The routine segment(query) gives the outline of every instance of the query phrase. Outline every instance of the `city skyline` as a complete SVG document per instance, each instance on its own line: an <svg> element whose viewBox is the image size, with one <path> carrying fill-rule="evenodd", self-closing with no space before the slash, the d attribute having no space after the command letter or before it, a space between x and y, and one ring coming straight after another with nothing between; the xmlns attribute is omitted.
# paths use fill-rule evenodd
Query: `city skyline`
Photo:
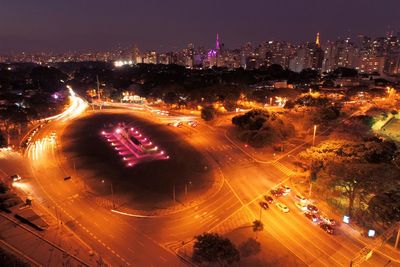
<svg viewBox="0 0 400 267"><path fill-rule="evenodd" d="M167 4L156 1L133 3L124 0L113 4L97 0L96 5L74 1L63 4L56 4L49 1L38 3L26 3L23 7L6 0L0 12L0 54L8 54L26 52L52 52L57 53L71 51L81 52L109 50L132 45L134 43L144 50L171 51L181 49L188 43L193 43L197 46L213 47L215 32L221 33L221 42L229 48L236 48L247 42L260 43L267 40L285 40L295 43L302 43L313 40L317 31L322 34L322 41L349 37L353 38L362 33L374 37L384 35L389 32L396 34L400 31L400 20L395 13L400 7L398 1L386 1L385 6L371 1L364 2L356 1L350 3L340 0L333 5L326 1L303 3L292 1L284 1L280 3L266 3L262 1L253 1L244 5L237 1L221 2L208 1L200 3L184 3L173 1Z"/></svg>

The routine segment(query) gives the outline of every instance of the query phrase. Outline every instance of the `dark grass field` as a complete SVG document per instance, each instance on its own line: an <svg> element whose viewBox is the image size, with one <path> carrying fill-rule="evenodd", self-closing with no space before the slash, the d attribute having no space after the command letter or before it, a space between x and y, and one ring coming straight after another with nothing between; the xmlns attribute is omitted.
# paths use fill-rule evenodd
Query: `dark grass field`
<svg viewBox="0 0 400 267"><path fill-rule="evenodd" d="M213 173L210 166L200 153L178 136L169 130L167 126L159 124L154 124L129 114L105 112L98 114L92 114L76 121L66 128L62 136L62 150L66 155L71 167L75 164L78 174L92 190L99 194L106 195L110 194L112 184L116 197L122 198L125 205L138 209L147 209L164 208L172 204L173 188L175 184L176 200L182 199L185 192L185 185L188 184L188 195L192 197L203 193L213 184ZM100 134L106 124L119 122L134 123L136 128L149 138L169 155L171 159L140 163L133 167L127 167L122 159L113 148ZM100 182L104 179L104 183Z"/></svg>

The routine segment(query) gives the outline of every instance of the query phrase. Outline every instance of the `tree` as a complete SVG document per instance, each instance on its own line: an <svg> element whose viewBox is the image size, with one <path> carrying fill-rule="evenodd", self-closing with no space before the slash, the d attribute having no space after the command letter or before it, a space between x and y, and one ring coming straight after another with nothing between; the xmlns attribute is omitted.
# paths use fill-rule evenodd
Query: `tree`
<svg viewBox="0 0 400 267"><path fill-rule="evenodd" d="M269 119L271 115L266 111L258 109L254 109L242 115L238 115L232 118L232 123L242 129L249 130L260 130L264 123Z"/></svg>
<svg viewBox="0 0 400 267"><path fill-rule="evenodd" d="M330 163L327 168L329 182L332 188L336 188L342 191L343 195L347 197L348 203L348 213L351 217L354 207L355 200L359 199L359 204L366 203L371 195L378 194L387 190L399 183L399 179L398 178L399 174L398 170L387 164L378 164L346 162L348 163Z"/></svg>
<svg viewBox="0 0 400 267"><path fill-rule="evenodd" d="M201 118L206 121L210 121L214 119L216 115L216 111L214 107L210 105L205 107L201 110Z"/></svg>
<svg viewBox="0 0 400 267"><path fill-rule="evenodd" d="M9 189L5 183L1 182L0 183L0 194L2 194L6 193Z"/></svg>
<svg viewBox="0 0 400 267"><path fill-rule="evenodd" d="M194 244L193 251L193 260L200 263L204 262L213 263L218 263L221 267L227 264L231 264L240 260L239 252L234 245L229 239L222 237L215 233L205 233L195 237L196 240Z"/></svg>
<svg viewBox="0 0 400 267"><path fill-rule="evenodd" d="M390 163L395 156L395 154L397 147L392 141L383 141L380 139L370 139L362 142L358 142L346 140L332 140L326 141L318 145L319 146L309 148L299 154L300 158L307 161L311 166L311 163L316 161L321 163L324 166L331 161L335 162L339 162L378 163Z"/></svg>
<svg viewBox="0 0 400 267"><path fill-rule="evenodd" d="M295 106L295 102L293 100L290 100L286 101L286 102L284 106L285 109L293 109Z"/></svg>
<svg viewBox="0 0 400 267"><path fill-rule="evenodd" d="M328 98L319 96L317 93L317 95L311 94L303 94L295 100L295 104L307 106L312 107L324 107L328 106L329 102L330 102Z"/></svg>
<svg viewBox="0 0 400 267"><path fill-rule="evenodd" d="M340 67L336 69L330 74L335 78L340 77L357 77L358 73L358 71L356 69L343 67Z"/></svg>
<svg viewBox="0 0 400 267"><path fill-rule="evenodd" d="M0 147L6 147L7 146L7 142L3 134L1 132L0 135Z"/></svg>
<svg viewBox="0 0 400 267"><path fill-rule="evenodd" d="M326 79L323 83L323 87L334 87L335 86L334 82L330 79Z"/></svg>
<svg viewBox="0 0 400 267"><path fill-rule="evenodd" d="M232 123L239 128L239 139L255 147L262 147L266 145L270 144L275 141L279 142L295 135L295 129L292 124L284 122L283 117L276 113L269 113L266 111L258 109L254 109L244 114L236 116L232 118Z"/></svg>
<svg viewBox="0 0 400 267"><path fill-rule="evenodd" d="M164 97L164 102L171 105L173 104L177 104L179 100L178 96L175 92L171 91L167 93Z"/></svg>
<svg viewBox="0 0 400 267"><path fill-rule="evenodd" d="M243 257L248 257L252 255L258 254L261 250L261 244L257 240L252 238L248 238L245 242L241 243L239 246L240 255Z"/></svg>
<svg viewBox="0 0 400 267"><path fill-rule="evenodd" d="M255 220L254 222L253 220L253 226L252 224L253 230L256 234L256 240L257 238L257 233L263 231L264 227L263 223L261 223L263 222L259 220Z"/></svg>
<svg viewBox="0 0 400 267"><path fill-rule="evenodd" d="M386 225L389 225L396 222L400 221L400 187L392 190L376 195L372 197L368 204L368 209L372 217Z"/></svg>
<svg viewBox="0 0 400 267"><path fill-rule="evenodd" d="M339 108L335 106L328 106L330 107L325 107L317 108L313 113L312 120L314 124L323 124L329 121L330 121L334 120L338 118L340 114L340 108Z"/></svg>

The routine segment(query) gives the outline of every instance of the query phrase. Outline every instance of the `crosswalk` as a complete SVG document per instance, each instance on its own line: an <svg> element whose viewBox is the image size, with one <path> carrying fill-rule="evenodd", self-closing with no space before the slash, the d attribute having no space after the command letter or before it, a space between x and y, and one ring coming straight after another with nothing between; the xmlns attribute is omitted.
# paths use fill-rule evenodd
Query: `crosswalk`
<svg viewBox="0 0 400 267"><path fill-rule="evenodd" d="M270 164L280 171L288 176L292 176L296 174L296 172L295 172L278 161L274 161L276 162L273 162Z"/></svg>
<svg viewBox="0 0 400 267"><path fill-rule="evenodd" d="M223 235L228 233L235 229L242 227L249 226L251 226L253 221L254 221L254 217L251 213L248 208L242 208L237 212L212 228L211 228L209 232L215 232Z"/></svg>
<svg viewBox="0 0 400 267"><path fill-rule="evenodd" d="M95 197L94 201L97 206L107 209L113 209L113 204L112 200L102 197Z"/></svg>
<svg viewBox="0 0 400 267"><path fill-rule="evenodd" d="M223 144L220 145L212 146L207 147L206 150L209 151L219 152L226 151L234 149L235 148L231 145Z"/></svg>

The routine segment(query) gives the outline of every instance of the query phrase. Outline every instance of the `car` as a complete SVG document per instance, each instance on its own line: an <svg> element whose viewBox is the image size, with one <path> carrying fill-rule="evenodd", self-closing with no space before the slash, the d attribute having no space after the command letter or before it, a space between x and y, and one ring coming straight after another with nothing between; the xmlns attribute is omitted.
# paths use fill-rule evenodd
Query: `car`
<svg viewBox="0 0 400 267"><path fill-rule="evenodd" d="M269 209L269 205L265 202L261 201L260 203L259 201L259 205L265 210Z"/></svg>
<svg viewBox="0 0 400 267"><path fill-rule="evenodd" d="M289 208L284 204L280 202L276 202L276 204L275 204L278 208L279 209L283 212L285 213L289 212Z"/></svg>
<svg viewBox="0 0 400 267"><path fill-rule="evenodd" d="M296 193L295 198L301 202L302 203L307 203L308 200L302 195L301 194L297 194Z"/></svg>
<svg viewBox="0 0 400 267"><path fill-rule="evenodd" d="M172 122L168 123L169 126L180 127L182 126L182 122L178 121L174 121L176 122Z"/></svg>
<svg viewBox="0 0 400 267"><path fill-rule="evenodd" d="M22 178L20 175L16 174L12 175L11 175L10 179L11 177L12 181L15 182L20 181Z"/></svg>
<svg viewBox="0 0 400 267"><path fill-rule="evenodd" d="M187 123L189 126L196 127L198 125L196 121L188 121Z"/></svg>
<svg viewBox="0 0 400 267"><path fill-rule="evenodd" d="M315 214L311 212L306 212L304 213L307 218L313 222L316 223L319 221L319 217Z"/></svg>
<svg viewBox="0 0 400 267"><path fill-rule="evenodd" d="M323 230L329 234L333 235L335 233L334 228L330 225L326 223L322 223L321 225L320 223L320 226Z"/></svg>
<svg viewBox="0 0 400 267"><path fill-rule="evenodd" d="M272 189L270 192L273 196L278 197L282 196L283 195L281 190L276 189Z"/></svg>
<svg viewBox="0 0 400 267"><path fill-rule="evenodd" d="M265 195L264 198L267 202L268 203L270 204L274 202L273 198L271 196L267 195Z"/></svg>
<svg viewBox="0 0 400 267"><path fill-rule="evenodd" d="M297 207L302 211L306 211L307 209L307 207L304 203L300 202L295 202L296 207Z"/></svg>
<svg viewBox="0 0 400 267"><path fill-rule="evenodd" d="M323 214L324 215L320 215L321 222L324 223L331 225L335 225L337 224L336 220L333 219L328 217L327 215Z"/></svg>
<svg viewBox="0 0 400 267"><path fill-rule="evenodd" d="M283 191L284 194L289 194L291 192L291 188L285 185L283 185L279 188Z"/></svg>
<svg viewBox="0 0 400 267"><path fill-rule="evenodd" d="M313 213L318 213L319 211L319 210L316 206L309 204L307 206L307 210Z"/></svg>

